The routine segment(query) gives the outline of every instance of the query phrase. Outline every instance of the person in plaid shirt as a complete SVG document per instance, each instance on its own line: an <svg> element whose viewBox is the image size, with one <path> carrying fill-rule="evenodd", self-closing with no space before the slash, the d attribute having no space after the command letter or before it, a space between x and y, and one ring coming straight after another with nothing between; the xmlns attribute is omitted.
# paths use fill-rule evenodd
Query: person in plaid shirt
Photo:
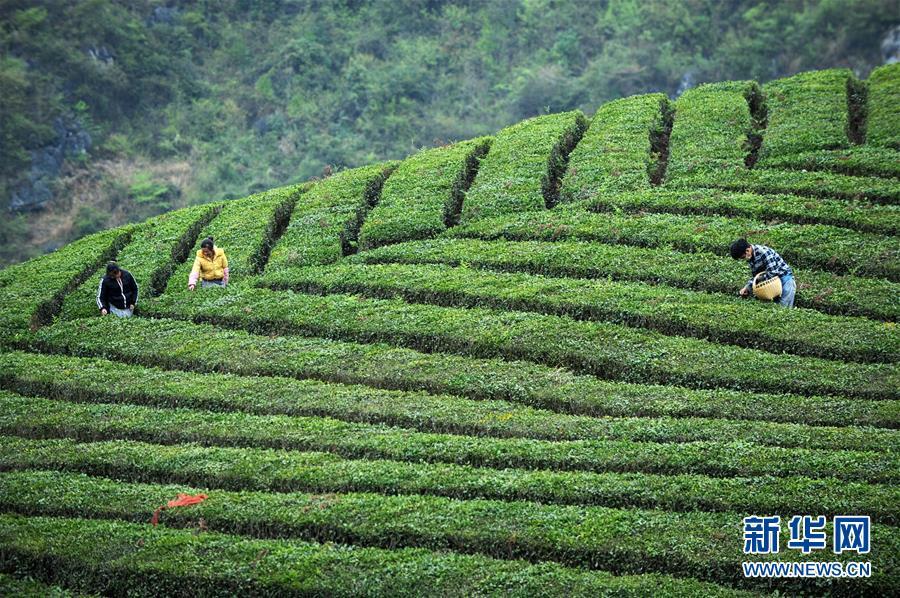
<svg viewBox="0 0 900 598"><path fill-rule="evenodd" d="M768 277L779 276L782 284L782 295L773 301L783 307L793 307L796 289L796 283L791 269L776 251L764 245L750 244L746 239L742 238L732 243L730 250L731 256L735 259L748 259L751 272L751 279L739 292L740 296L748 297L752 289L752 277L761 272L767 272Z"/></svg>

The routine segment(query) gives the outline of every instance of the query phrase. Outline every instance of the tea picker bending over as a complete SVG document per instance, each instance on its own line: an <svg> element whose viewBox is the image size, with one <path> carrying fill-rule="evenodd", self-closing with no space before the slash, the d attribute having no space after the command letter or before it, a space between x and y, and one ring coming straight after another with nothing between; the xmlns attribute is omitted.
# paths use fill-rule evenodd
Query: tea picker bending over
<svg viewBox="0 0 900 598"><path fill-rule="evenodd" d="M189 278L188 287L192 292L195 288L199 277L201 281L201 288L213 286L224 287L228 284L229 270L227 258L223 250L215 246L213 237L208 237L201 242L201 248L197 252Z"/></svg>
<svg viewBox="0 0 900 598"><path fill-rule="evenodd" d="M101 278L96 299L101 315L112 313L119 317L129 317L133 315L133 311L138 299L138 286L133 276L127 271L120 268L116 262L108 262L106 269L106 274Z"/></svg>
<svg viewBox="0 0 900 598"><path fill-rule="evenodd" d="M751 274L751 279L739 292L740 296L745 297L749 296L752 290L754 295L763 300L770 300L782 307L793 307L796 289L796 283L791 269L776 251L764 245L750 244L742 237L731 244L730 253L734 259L746 259L749 263ZM776 289L776 295L772 297L772 286ZM777 294L778 281L780 284L780 294ZM777 282L772 279L778 278Z"/></svg>

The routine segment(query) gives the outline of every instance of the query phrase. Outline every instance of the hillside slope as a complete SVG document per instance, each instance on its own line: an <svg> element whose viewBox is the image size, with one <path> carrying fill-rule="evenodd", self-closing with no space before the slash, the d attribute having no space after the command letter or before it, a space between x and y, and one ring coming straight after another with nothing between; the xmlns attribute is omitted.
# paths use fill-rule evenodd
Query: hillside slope
<svg viewBox="0 0 900 598"><path fill-rule="evenodd" d="M811 72L767 83L731 82L699 86L674 101L657 93L605 103L590 119L578 111L531 118L492 135L234 200L171 212L144 222L97 233L41 257L0 271L0 571L8 588L44 583L79 592L308 594L733 595L772 591L841 595L888 594L900 584L900 292L900 65L891 65L858 82L847 69ZM781 552L751 560L872 562L868 578L768 580L742 577L743 517L781 515ZM778 248L796 272L797 310L737 298L748 268L728 256L728 243L740 236ZM834 516L869 515L874 529L869 555L789 549L788 519L809 514ZM135 319L98 318L94 298L102 264L116 258L142 286ZM227 251L232 276L226 289L186 289L192 257L206 235ZM209 497L198 505L161 510L158 526L148 525L155 510L181 492Z"/></svg>

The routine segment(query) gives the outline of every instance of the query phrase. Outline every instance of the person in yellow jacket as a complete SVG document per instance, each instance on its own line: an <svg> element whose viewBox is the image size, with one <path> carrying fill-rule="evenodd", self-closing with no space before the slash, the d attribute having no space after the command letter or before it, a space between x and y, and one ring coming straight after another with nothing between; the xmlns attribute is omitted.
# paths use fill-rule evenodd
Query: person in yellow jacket
<svg viewBox="0 0 900 598"><path fill-rule="evenodd" d="M226 287L229 277L229 270L227 258L221 248L215 247L213 237L208 237L201 242L201 249L197 252L189 278L188 287L192 292L195 288L198 280L198 277L201 281L201 288L213 286Z"/></svg>

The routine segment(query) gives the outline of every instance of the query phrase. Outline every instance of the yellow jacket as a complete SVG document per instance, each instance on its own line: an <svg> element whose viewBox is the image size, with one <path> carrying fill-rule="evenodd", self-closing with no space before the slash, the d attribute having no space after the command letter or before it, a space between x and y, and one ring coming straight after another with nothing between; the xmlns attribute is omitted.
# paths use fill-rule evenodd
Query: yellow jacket
<svg viewBox="0 0 900 598"><path fill-rule="evenodd" d="M227 285L229 273L228 262L224 252L221 248L214 247L214 256L211 260L205 256L202 249L197 251L189 279L189 285L196 284L198 278L205 280L223 280Z"/></svg>

